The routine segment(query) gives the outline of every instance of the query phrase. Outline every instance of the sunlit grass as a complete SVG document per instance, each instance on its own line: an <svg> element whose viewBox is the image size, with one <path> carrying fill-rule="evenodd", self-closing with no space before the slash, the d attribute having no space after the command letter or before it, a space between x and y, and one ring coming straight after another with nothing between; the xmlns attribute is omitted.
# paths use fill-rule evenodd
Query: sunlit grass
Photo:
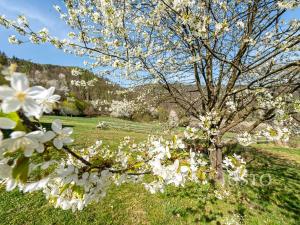
<svg viewBox="0 0 300 225"><path fill-rule="evenodd" d="M0 191L0 224L16 224L20 225L29 224L45 225L52 224L62 225L67 224L107 225L105 224L122 225L153 224L153 225L184 224L217 224L226 218L231 218L233 214L243 215L245 225L274 225L293 224L297 225L300 220L299 216L300 208L300 180L299 149L293 149L278 147L270 145L256 145L256 149L251 147L237 150L247 159L250 176L255 176L256 180L232 192L232 196L225 200L205 201L205 193L208 186L188 185L184 188L177 189L172 187L168 188L165 193L153 195L145 191L141 184L126 184L119 187L112 187L103 200L86 208L81 212L74 213L53 208L44 197L42 193L27 194L25 195L17 191L10 192ZM102 139L105 143L115 147L122 138L126 136L134 137L138 141L145 140L151 132L162 132L162 127L156 123L139 123L106 117L92 118L56 117L62 119L65 126L73 126L76 143L72 146L81 147L92 143L98 139ZM272 181L268 186L259 185L259 175L270 174ZM96 128L98 121L107 121L110 125L110 129L104 130ZM55 117L44 117L43 122L50 123ZM287 158L282 158L283 153ZM238 197L233 193L239 193Z"/></svg>

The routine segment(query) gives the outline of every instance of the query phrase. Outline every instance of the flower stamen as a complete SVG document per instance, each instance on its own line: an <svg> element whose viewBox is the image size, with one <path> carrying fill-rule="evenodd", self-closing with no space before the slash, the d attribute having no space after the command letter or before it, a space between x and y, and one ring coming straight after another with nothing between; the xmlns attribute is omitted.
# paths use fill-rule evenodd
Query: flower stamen
<svg viewBox="0 0 300 225"><path fill-rule="evenodd" d="M17 94L16 92L16 97L20 102L24 102L26 97L26 93L22 92L18 92Z"/></svg>

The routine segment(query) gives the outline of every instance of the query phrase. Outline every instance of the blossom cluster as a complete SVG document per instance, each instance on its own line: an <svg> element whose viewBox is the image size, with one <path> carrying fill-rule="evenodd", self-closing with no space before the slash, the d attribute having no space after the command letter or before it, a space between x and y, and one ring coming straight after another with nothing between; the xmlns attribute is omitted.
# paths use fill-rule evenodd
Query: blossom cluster
<svg viewBox="0 0 300 225"><path fill-rule="evenodd" d="M82 73L82 71L76 68L73 68L71 71L71 75L76 77L81 75Z"/></svg>
<svg viewBox="0 0 300 225"><path fill-rule="evenodd" d="M109 126L109 124L104 121L100 122L99 122L96 127L97 128L103 129L107 129Z"/></svg>
<svg viewBox="0 0 300 225"><path fill-rule="evenodd" d="M43 191L47 199L54 204L55 207L59 207L65 210L72 209L72 211L81 210L87 205L91 202L96 202L100 199L105 196L107 187L111 182L112 173L109 172L109 170L102 170L101 173L97 172L83 172L83 173L70 162L64 162L66 163L61 163L55 171L56 177L49 180L43 189Z"/></svg>
<svg viewBox="0 0 300 225"><path fill-rule="evenodd" d="M90 81L80 80L71 80L71 84L72 86L81 87L91 87L95 86L95 84L97 81L96 77L95 79L89 80Z"/></svg>
<svg viewBox="0 0 300 225"><path fill-rule="evenodd" d="M116 117L131 118L133 114L136 110L136 103L135 105L134 101L129 101L125 99L122 101L114 100L112 101L109 109L111 112L111 116Z"/></svg>
<svg viewBox="0 0 300 225"><path fill-rule="evenodd" d="M11 76L9 78L10 82L10 86L0 86L0 99L2 100L1 107L3 113L8 113L15 112L21 109L26 116L33 116L39 119L43 113L47 113L51 112L54 104L57 103L61 96L54 95L55 88L52 87L48 89L40 86L29 87L29 82L25 74L20 73L16 72L12 72Z"/></svg>
<svg viewBox="0 0 300 225"><path fill-rule="evenodd" d="M220 122L220 117L216 111L210 111L212 112L207 112L206 115L200 115L199 117L200 123L198 124L200 129L208 136L213 136L218 135L219 131L218 126L219 120Z"/></svg>
<svg viewBox="0 0 300 225"><path fill-rule="evenodd" d="M224 160L223 161L223 165L226 169L229 175L233 180L237 182L241 181L245 181L245 179L247 175L247 171L245 165L246 163L242 157L238 155L234 154L233 156L226 156Z"/></svg>
<svg viewBox="0 0 300 225"><path fill-rule="evenodd" d="M109 111L109 106L111 103L111 102L107 100L96 99L91 101L90 102L94 108L95 109L99 110L100 111Z"/></svg>
<svg viewBox="0 0 300 225"><path fill-rule="evenodd" d="M239 134L237 136L237 140L241 145L246 146L247 146L253 143L253 136L247 132L243 132L245 133Z"/></svg>
<svg viewBox="0 0 300 225"><path fill-rule="evenodd" d="M290 135L290 130L286 127L276 126L272 126L268 125L267 128L261 131L260 130L260 134L268 140L271 141L280 141L280 140L284 142L288 142Z"/></svg>

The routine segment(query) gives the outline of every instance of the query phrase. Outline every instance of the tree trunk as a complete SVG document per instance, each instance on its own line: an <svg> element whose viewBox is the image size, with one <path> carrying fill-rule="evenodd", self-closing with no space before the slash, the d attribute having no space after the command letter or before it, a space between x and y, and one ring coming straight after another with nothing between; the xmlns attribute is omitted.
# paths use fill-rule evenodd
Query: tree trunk
<svg viewBox="0 0 300 225"><path fill-rule="evenodd" d="M216 173L215 180L217 183L224 184L224 178L222 164L222 149L218 147L216 149L210 152L210 160L212 168L214 169Z"/></svg>
<svg viewBox="0 0 300 225"><path fill-rule="evenodd" d="M221 148L217 148L216 153L216 164L217 178L216 178L218 182L224 183L224 177L223 173L222 160L223 162L222 155L222 150Z"/></svg>

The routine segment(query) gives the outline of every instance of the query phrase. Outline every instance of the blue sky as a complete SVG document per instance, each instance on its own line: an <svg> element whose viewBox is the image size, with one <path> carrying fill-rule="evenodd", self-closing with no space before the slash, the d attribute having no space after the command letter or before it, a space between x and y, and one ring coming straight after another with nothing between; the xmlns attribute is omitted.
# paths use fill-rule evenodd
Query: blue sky
<svg viewBox="0 0 300 225"><path fill-rule="evenodd" d="M64 37L66 35L68 28L61 19L60 21L57 13L52 6L61 2L60 0L0 0L0 15L4 15L8 18L13 19L22 14L26 16L33 27L38 30L46 26L50 33L60 38ZM4 52L9 56L15 56L19 58L30 60L34 62L52 64L75 66L83 66L83 59L72 55L68 55L52 46L48 44L36 45L29 43L17 46L9 44L7 40L9 35L15 34L12 30L8 30L0 27L0 51Z"/></svg>
<svg viewBox="0 0 300 225"><path fill-rule="evenodd" d="M26 16L31 24L38 30L46 26L49 29L50 33L62 38L66 35L68 28L59 18L57 13L53 8L53 4L60 4L63 0L0 0L0 15L6 15L7 18L15 18L19 15L22 14ZM0 51L5 52L9 57L13 56L39 63L43 63L63 65L74 66L83 66L83 59L72 55L68 55L48 44L39 45L35 45L28 43L18 46L9 44L7 40L8 36L15 33L13 31L4 29L5 28L0 27ZM286 17L287 20L294 18L300 18L300 10L299 8L288 13Z"/></svg>

